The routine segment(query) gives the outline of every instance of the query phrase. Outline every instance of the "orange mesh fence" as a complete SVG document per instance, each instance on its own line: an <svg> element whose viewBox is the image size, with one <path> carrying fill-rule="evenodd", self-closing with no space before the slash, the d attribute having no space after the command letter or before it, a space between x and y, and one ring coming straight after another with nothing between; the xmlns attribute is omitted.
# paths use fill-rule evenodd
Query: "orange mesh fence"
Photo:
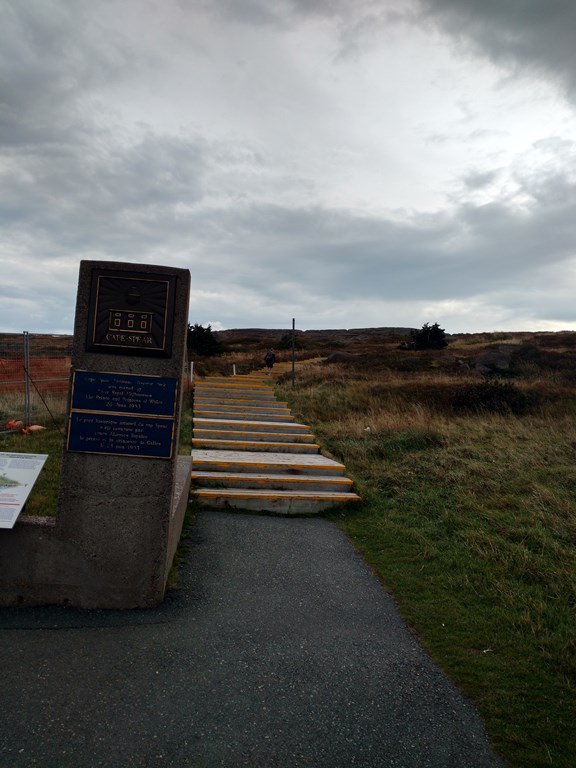
<svg viewBox="0 0 576 768"><path fill-rule="evenodd" d="M71 361L71 337L34 334L0 334L0 432L4 429L6 422L13 419L29 421L33 419L42 422L46 416L52 415L55 401L65 402L67 394Z"/></svg>

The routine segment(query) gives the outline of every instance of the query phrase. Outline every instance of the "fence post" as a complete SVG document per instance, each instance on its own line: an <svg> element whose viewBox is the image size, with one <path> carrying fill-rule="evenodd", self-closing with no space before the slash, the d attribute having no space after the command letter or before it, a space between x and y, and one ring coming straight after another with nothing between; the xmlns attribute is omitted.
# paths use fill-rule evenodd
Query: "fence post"
<svg viewBox="0 0 576 768"><path fill-rule="evenodd" d="M30 384L30 357L29 334L27 331L23 331L23 338L24 362L24 426L28 427L31 422Z"/></svg>
<svg viewBox="0 0 576 768"><path fill-rule="evenodd" d="M292 322L292 385L294 388L295 380L295 320L293 317Z"/></svg>

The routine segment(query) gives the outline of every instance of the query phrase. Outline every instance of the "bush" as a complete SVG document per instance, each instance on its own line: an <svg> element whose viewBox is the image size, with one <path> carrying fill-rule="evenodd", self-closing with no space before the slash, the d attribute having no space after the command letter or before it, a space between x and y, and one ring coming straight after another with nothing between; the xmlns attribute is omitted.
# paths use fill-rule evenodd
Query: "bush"
<svg viewBox="0 0 576 768"><path fill-rule="evenodd" d="M192 326L188 325L187 338L187 346L189 350L201 356L209 356L222 354L225 350L224 346L215 338L210 325L204 327L198 324Z"/></svg>
<svg viewBox="0 0 576 768"><path fill-rule="evenodd" d="M444 329L440 328L438 322L431 326L426 322L419 331L411 331L411 337L415 349L443 349L449 345L445 337L445 333Z"/></svg>
<svg viewBox="0 0 576 768"><path fill-rule="evenodd" d="M491 381L486 381L481 383L470 385L462 388L454 395L452 403L454 410L483 412L521 415L527 413L536 403L536 394L528 393L521 390L513 384L507 382Z"/></svg>

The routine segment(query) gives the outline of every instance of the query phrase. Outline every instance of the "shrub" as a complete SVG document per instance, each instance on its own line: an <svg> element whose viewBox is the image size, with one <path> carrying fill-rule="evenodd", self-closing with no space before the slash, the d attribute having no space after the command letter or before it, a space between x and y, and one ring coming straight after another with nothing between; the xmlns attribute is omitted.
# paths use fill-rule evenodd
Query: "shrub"
<svg viewBox="0 0 576 768"><path fill-rule="evenodd" d="M442 349L447 347L448 343L445 337L445 331L436 323L431 326L426 322L420 330L411 332L411 338L414 345L415 349Z"/></svg>
<svg viewBox="0 0 576 768"><path fill-rule="evenodd" d="M188 325L187 338L187 345L188 349L202 356L221 355L225 350L223 345L215 338L210 325L204 327L198 323L192 326Z"/></svg>
<svg viewBox="0 0 576 768"><path fill-rule="evenodd" d="M536 394L526 393L511 383L492 380L466 386L460 389L453 397L452 405L456 410L497 413L504 414L509 413L520 415L527 413L536 403Z"/></svg>

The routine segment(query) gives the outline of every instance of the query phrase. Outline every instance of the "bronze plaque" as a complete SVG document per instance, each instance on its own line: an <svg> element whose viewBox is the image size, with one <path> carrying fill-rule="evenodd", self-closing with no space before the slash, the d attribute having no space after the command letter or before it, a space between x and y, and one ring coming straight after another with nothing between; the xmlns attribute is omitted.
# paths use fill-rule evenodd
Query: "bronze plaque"
<svg viewBox="0 0 576 768"><path fill-rule="evenodd" d="M176 276L103 269L94 269L92 276L87 332L87 351L117 353L135 355L171 357L172 345Z"/></svg>

